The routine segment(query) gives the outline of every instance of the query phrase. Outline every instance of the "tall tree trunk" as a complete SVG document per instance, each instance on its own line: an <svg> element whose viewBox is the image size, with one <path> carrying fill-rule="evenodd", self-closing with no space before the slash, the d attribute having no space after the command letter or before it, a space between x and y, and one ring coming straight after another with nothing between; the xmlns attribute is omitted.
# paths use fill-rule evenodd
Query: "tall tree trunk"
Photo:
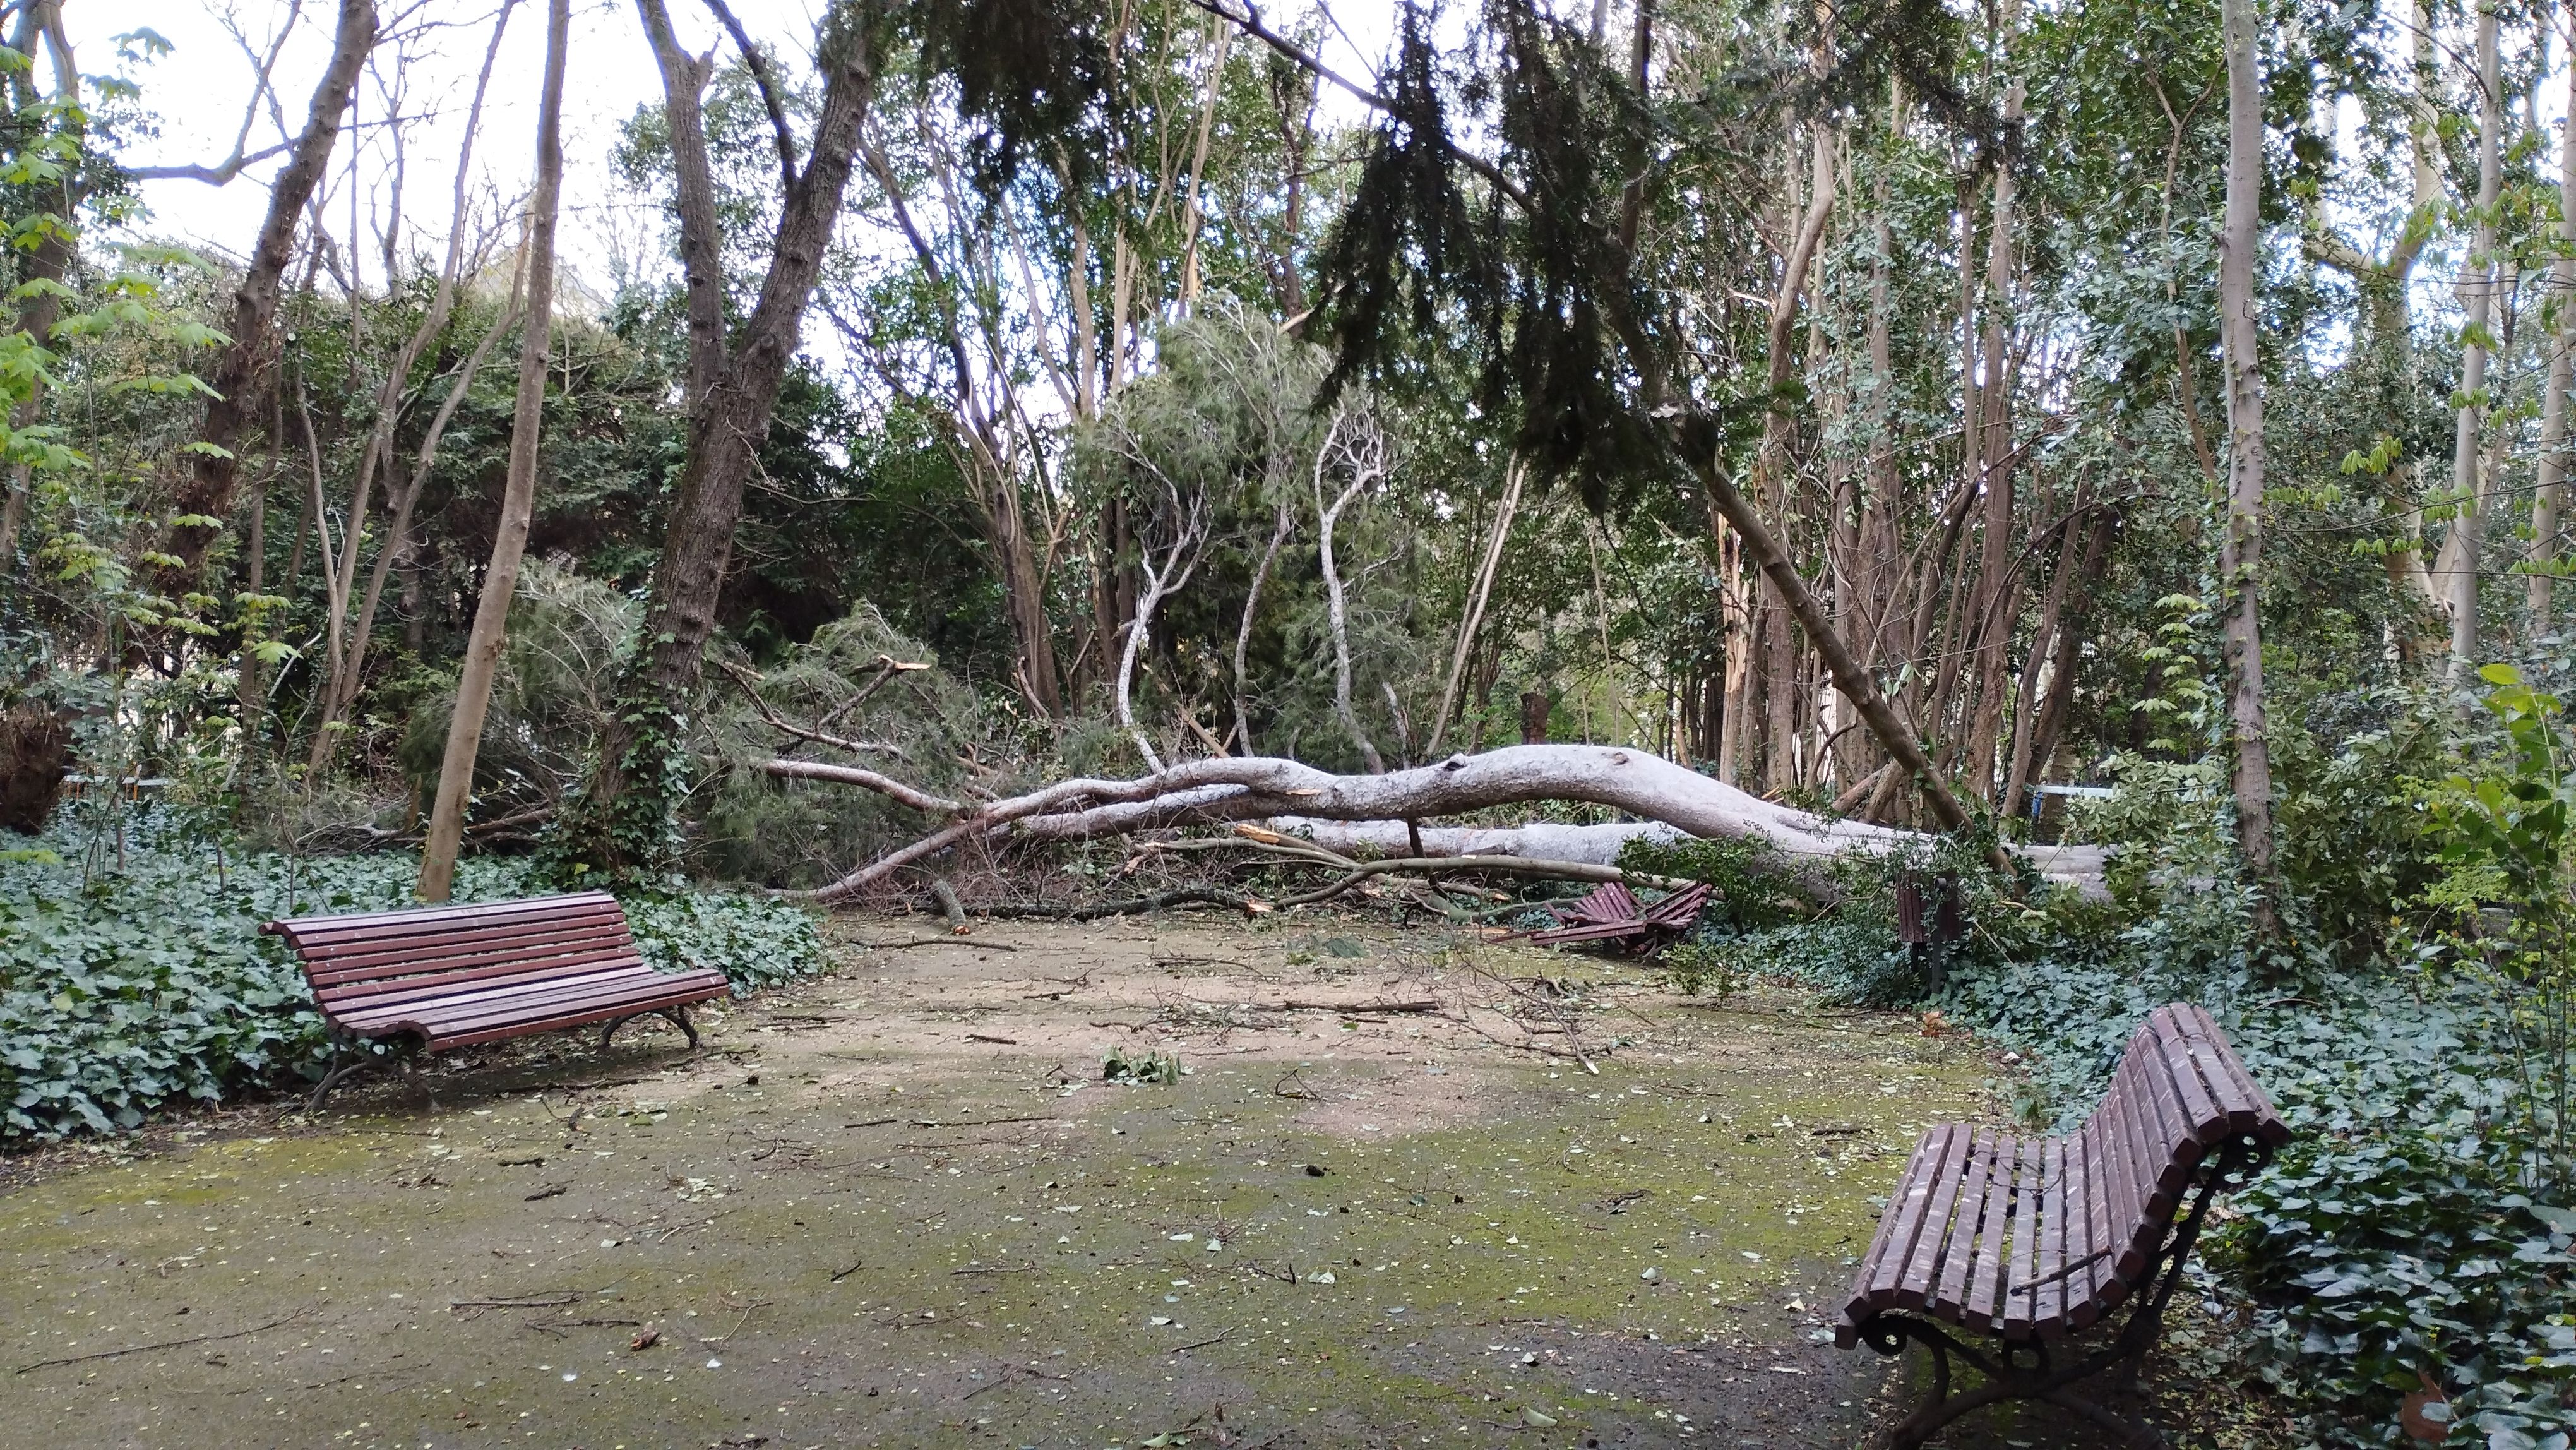
<svg viewBox="0 0 2576 1450"><path fill-rule="evenodd" d="M569 33L569 0L550 0L545 68L538 116L536 187L530 203L524 266L527 290L504 493L492 550L463 660L416 890L419 900L434 904L449 900L484 725L506 635L507 616L522 563L532 517L545 390L555 259L555 236L563 170L560 127Z"/></svg>
<svg viewBox="0 0 2576 1450"><path fill-rule="evenodd" d="M2043 671L2057 667L2059 635L2074 633L2065 623L2067 596L2078 575L2085 542L2092 536L2088 524L2090 477L2079 477L2073 507L2064 523L2057 563L2019 682L2013 717L2014 733L2001 816L2006 823L2017 819L2023 810L2034 765L2044 768L2046 758L2036 756L2038 702Z"/></svg>
<svg viewBox="0 0 2576 1450"><path fill-rule="evenodd" d="M1994 799L1996 752L2004 694L2011 676L2006 662L2017 610L2018 572L2012 568L2016 482L2013 411L2012 294L2018 270L2016 177L2009 163L1996 167L1985 281L1980 474L1984 496L1978 587L1967 622L1967 644L1972 648L1969 719L1959 770L1966 789L1982 800ZM2004 0L2000 23L2007 59L2018 50L2021 0ZM2019 123L2024 105L2024 84L2017 74L2008 82L2002 110L2007 124Z"/></svg>
<svg viewBox="0 0 2576 1450"><path fill-rule="evenodd" d="M1466 665L1471 656L1489 595L1507 542L1525 478L1524 461L1516 454L1507 465L1505 486L1487 542L1466 601L1451 665L1427 750L1432 757L1439 754L1456 707Z"/></svg>
<svg viewBox="0 0 2576 1450"><path fill-rule="evenodd" d="M1767 330L1766 409L1753 479L1754 496L1775 517L1784 517L1791 483L1789 453L1795 426L1786 401L1794 373L1795 327L1813 264L1832 213L1836 193L1835 135L1820 117L1811 122L1805 207L1784 206L1782 219L1796 218L1771 304ZM1758 633L1748 635L1748 645L1761 650L1761 688L1767 708L1764 776L1775 793L1796 786L1796 705L1800 693L1795 638L1789 613L1775 606L1776 588L1756 588ZM1811 58L1811 71L1820 76L1830 68L1830 55L1820 38ZM1729 703L1749 715L1749 698Z"/></svg>
<svg viewBox="0 0 2576 1450"><path fill-rule="evenodd" d="M2462 337L2461 401L2456 413L2453 484L2458 510L2442 552L2443 593L2450 616L2449 678L2456 686L2474 667L2478 645L2483 516L2490 481L2481 476L2480 461L2484 429L2493 296L2496 285L2496 210L2500 192L2503 113L2498 47L2498 19L2490 7L2478 14L2476 47L2480 90L2480 183L2472 242L2461 269L2458 291L2466 316Z"/></svg>
<svg viewBox="0 0 2576 1450"><path fill-rule="evenodd" d="M375 416L354 486L335 597L344 605L353 593L372 484L379 464L389 477L395 472L396 433L412 372L422 357L445 333L457 300L469 221L471 169L482 109L512 7L505 3L496 18L465 121L454 177L447 242L436 289L419 323L390 361L376 400ZM335 745L334 724L355 701L374 619L388 571L408 548L409 517L444 429L463 399L489 349L509 321L506 311L470 358L420 445L418 465L408 490L389 492L391 520L353 629L343 640L336 615L332 621L332 646L323 662L326 680L308 768L308 778L324 769ZM390 240L386 281L389 300L396 288ZM515 278L511 306L518 302Z"/></svg>
<svg viewBox="0 0 2576 1450"><path fill-rule="evenodd" d="M1273 533L1248 586L1232 660L1232 697L1235 743L1245 755L1258 753L1248 713L1248 649L1257 620L1260 601L1272 568L1293 527L1294 507L1283 499L1278 505Z"/></svg>
<svg viewBox="0 0 2576 1450"><path fill-rule="evenodd" d="M2226 599L2226 645L2232 676L2229 695L2234 747L2233 777L2240 849L2248 878L2257 888L2256 926L2264 936L2278 931L2269 893L2273 858L2273 811L2260 628L2262 513L2264 498L2264 386L2259 363L2256 276L2264 129L2257 0L2221 0L2228 61L2229 142L2220 266L2221 320L2227 378L2229 495L2227 526L2221 540L2220 572ZM2494 24L2491 13L2484 18L2482 46L2493 78Z"/></svg>
<svg viewBox="0 0 2576 1450"><path fill-rule="evenodd" d="M1314 493L1319 522L1319 561L1327 591L1328 623L1334 651L1336 715L1358 748L1370 775L1385 773L1383 758L1358 721L1352 699L1352 659L1349 645L1345 593L1334 553L1335 526L1345 507L1382 477L1381 461L1372 457L1367 442L1356 441L1345 446L1352 477L1347 487L1327 505L1323 490L1323 475L1333 457L1335 439L1349 415L1339 415L1329 427L1315 466ZM1374 432L1374 424L1363 421L1354 426Z"/></svg>
<svg viewBox="0 0 2576 1450"><path fill-rule="evenodd" d="M51 49L55 79L53 102L62 107L68 128L85 131L77 70L62 27L59 0L38 0L23 7L9 46L27 61L9 80L14 106L22 115L38 103L33 64L41 44ZM54 286L61 283L77 245L69 228L38 228L15 269L20 295L16 331L40 347L48 345L60 311L60 297ZM11 467L5 502L0 502L0 579L15 579L15 550L32 497L33 469L23 462ZM81 168L67 168L54 186L50 210L67 221L74 217L86 192ZM18 429L32 426L41 414L45 378L40 371L31 381L29 396L14 409L10 424Z"/></svg>
<svg viewBox="0 0 2576 1450"><path fill-rule="evenodd" d="M2550 571L2559 558L2560 515L2568 466L2568 394L2576 373L2576 318L2569 315L2576 306L2576 130L2561 137L2559 254L2550 265L2551 286L2541 314L2549 361L2545 387L2537 487L2534 504L2528 595L2531 634L2536 638L2552 632L2553 579ZM2576 63L2570 64L2568 80L2569 115L2576 116Z"/></svg>
<svg viewBox="0 0 2576 1450"><path fill-rule="evenodd" d="M274 322L284 271L292 256L298 220L328 164L359 74L378 36L378 16L372 0L342 0L331 59L311 98L305 124L272 187L268 211L233 297L228 324L229 342L218 363L197 441L207 446L190 452L171 501L174 515L220 519L232 512L244 440L256 427L275 360ZM154 591L173 599L195 588L203 559L221 526L193 522L172 527L166 550L180 562L156 568Z"/></svg>
<svg viewBox="0 0 2576 1450"><path fill-rule="evenodd" d="M805 165L782 201L770 262L754 306L736 336L727 336L717 202L701 106L713 60L689 57L673 32L665 0L637 0L664 81L665 111L676 176L689 343L687 447L645 616L642 647L629 666L600 738L597 764L580 811L576 847L590 861L619 872L663 858L670 847L685 773L684 734L741 512L743 490L767 434L778 393L799 346L801 318L826 258L876 82L874 39L857 7L835 5L825 16L817 64L827 78Z"/></svg>

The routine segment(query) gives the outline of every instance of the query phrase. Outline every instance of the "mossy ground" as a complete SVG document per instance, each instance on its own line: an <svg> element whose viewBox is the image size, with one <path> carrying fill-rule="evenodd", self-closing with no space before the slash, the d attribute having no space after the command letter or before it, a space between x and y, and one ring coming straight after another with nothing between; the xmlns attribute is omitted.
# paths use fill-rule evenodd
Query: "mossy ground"
<svg viewBox="0 0 2576 1450"><path fill-rule="evenodd" d="M700 1057L646 1034L595 1060L554 1042L447 1064L434 1077L381 1087L308 1125L294 1114L235 1115L157 1151L34 1176L0 1200L0 1325L7 1325L0 1408L30 1445L697 1445L1851 1445L1904 1388L1875 1357L1819 1343L1884 1194L1924 1122L1992 1114L1994 1064L1903 1019L1822 1015L1795 993L1765 992L1715 1010L1660 995L1633 969L1413 935L1032 927L911 950L849 947L838 975L728 1011ZM1421 1014L1271 1012L1283 992L1358 1002L1466 990L1541 975L1596 1067L1518 1052ZM1178 1052L1191 1073L1169 1087L1098 1084L1100 1052L1114 1042ZM2040 1421L1990 1421L1948 1444L2088 1444Z"/></svg>

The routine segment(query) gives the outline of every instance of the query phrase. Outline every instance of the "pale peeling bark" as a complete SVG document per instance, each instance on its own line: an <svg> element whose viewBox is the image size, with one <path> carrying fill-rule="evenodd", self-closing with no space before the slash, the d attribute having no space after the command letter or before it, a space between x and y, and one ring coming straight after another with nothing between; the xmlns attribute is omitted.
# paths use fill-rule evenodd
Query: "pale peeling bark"
<svg viewBox="0 0 2576 1450"><path fill-rule="evenodd" d="M1834 821L1770 802L1643 751L1616 747L1555 744L1511 747L1386 774L1342 776L1279 757L1221 757L1188 762L1133 780L1072 780L972 809L904 788L871 771L799 761L770 761L764 768L773 775L856 785L957 817L943 829L859 868L824 888L790 895L822 904L845 900L915 861L967 840L1057 842L1180 826L1268 820L1336 849L1373 842L1383 832L1387 849L1411 849L1404 822L1537 801L1577 801L1607 806L1644 819L1642 826L1573 827L1538 824L1512 833L1436 829L1423 831L1423 848L1432 854L1516 855L1606 862L1630 836L1666 832L1711 838L1756 838L1772 848L1792 873L1852 852L1885 853L1931 842L1925 835L1853 821ZM2064 878L2099 888L2099 856Z"/></svg>

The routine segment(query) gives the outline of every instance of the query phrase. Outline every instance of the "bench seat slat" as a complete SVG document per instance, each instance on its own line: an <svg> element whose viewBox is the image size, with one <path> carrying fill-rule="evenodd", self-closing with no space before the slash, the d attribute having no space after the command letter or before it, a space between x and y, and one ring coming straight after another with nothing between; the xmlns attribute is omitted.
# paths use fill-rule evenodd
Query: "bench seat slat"
<svg viewBox="0 0 2576 1450"><path fill-rule="evenodd" d="M457 931L348 943L326 949L306 949L301 955L316 971L338 976L363 975L390 966L400 969L421 969L446 960L489 952L599 936L632 939L626 924L614 915L594 914L556 921L523 920Z"/></svg>
<svg viewBox="0 0 2576 1450"><path fill-rule="evenodd" d="M586 981L639 973L660 976L635 957L607 956L574 965L538 964L465 982L438 981L411 992L379 992L362 997L325 1002L334 1015L345 1022L368 1020L406 1011L434 1009L435 1005L501 999L542 989L550 984Z"/></svg>
<svg viewBox="0 0 2576 1450"><path fill-rule="evenodd" d="M1901 1272L1887 1266L1902 1263L1911 1252L1915 1234L1920 1234L1934 1176L1948 1160L1951 1139L1963 1130L1956 1124L1938 1124L1922 1132L1902 1178L1889 1199L1871 1243L1854 1276L1854 1290L1846 1305L1845 1324L1855 1324L1874 1310L1893 1306L1892 1288L1881 1289L1881 1275Z"/></svg>
<svg viewBox="0 0 2576 1450"><path fill-rule="evenodd" d="M561 1030L703 1001L722 992L725 988L696 987L687 989L670 988L649 997L628 996L608 1003L578 1007L560 1007L539 1021L492 1024L469 1031L451 1029L433 1042L432 1047L442 1050L529 1035L534 1032Z"/></svg>
<svg viewBox="0 0 2576 1450"><path fill-rule="evenodd" d="M427 958L401 958L353 967L315 967L308 974L316 986L362 992L379 983L445 979L471 980L471 974L494 964L514 962L532 963L608 953L637 956L634 940L628 933L591 930L571 934L472 944L472 948Z"/></svg>
<svg viewBox="0 0 2576 1450"><path fill-rule="evenodd" d="M1984 1329L1997 1322L1997 1299L2005 1269L2012 1179L2017 1165L2019 1138L1999 1134L1991 1173L1987 1180L1977 1218L1977 1235L1971 1251L1962 1322L1973 1328Z"/></svg>
<svg viewBox="0 0 2576 1450"><path fill-rule="evenodd" d="M494 1027L552 1021L605 1008L631 1012L651 1009L632 1005L640 1002L659 1003L675 993L702 992L709 983L640 969L585 979L539 983L507 995L428 1004L365 1018L371 1032L380 1033L398 1028L421 1031L432 1048Z"/></svg>
<svg viewBox="0 0 2576 1450"><path fill-rule="evenodd" d="M2051 1139L2024 1140L2011 1222L2012 1242L2006 1262L2005 1291L1999 1309L2007 1338L2029 1338L2036 1318L2037 1290L2011 1293L2011 1285L2033 1283L2037 1273L2037 1241L2039 1237Z"/></svg>
<svg viewBox="0 0 2576 1450"><path fill-rule="evenodd" d="M481 925L521 917L554 918L573 912L617 906L613 895L595 891L501 902L282 919L269 924L263 929L294 940L326 945L354 936L398 936Z"/></svg>
<svg viewBox="0 0 2576 1450"><path fill-rule="evenodd" d="M1933 1226L1930 1251L1939 1276L1928 1285L1928 1298L1903 1307L1932 1309L1937 1313L1958 1313L1964 1305L1974 1272L1977 1233L1988 1184L1993 1176L2000 1139L1990 1128L1967 1133L1968 1152L1960 1167L1952 1172L1951 1196L1943 1206L1939 1222Z"/></svg>
<svg viewBox="0 0 2576 1450"><path fill-rule="evenodd" d="M641 962L631 944L602 943L577 952L495 960L476 968L409 977L369 979L358 983L317 986L317 997L336 1010L358 1008L380 1000L401 1000L473 991L482 985L529 976L559 976L591 970L603 965Z"/></svg>

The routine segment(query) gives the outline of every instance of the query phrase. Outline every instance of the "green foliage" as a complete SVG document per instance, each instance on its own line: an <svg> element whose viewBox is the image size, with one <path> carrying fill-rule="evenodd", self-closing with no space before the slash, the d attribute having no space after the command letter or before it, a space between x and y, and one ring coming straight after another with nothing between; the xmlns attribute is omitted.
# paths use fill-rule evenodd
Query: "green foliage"
<svg viewBox="0 0 2576 1450"><path fill-rule="evenodd" d="M2568 769L2576 755L2557 696L2531 687L2511 665L2491 665L2479 672L2492 687L2484 703L2505 729L2501 749L2478 760L2478 773L2454 775L2432 798L2432 814L2445 834L2444 875L2426 894L2426 900L2451 923L2431 949L2431 960L2476 979L2494 992L2504 1009L2499 1024L2523 1080L2517 1098L2526 1134L2525 1182L2576 1200L2576 1135L2571 1135L2571 1055L2576 1039L2576 910L2566 856L2576 784Z"/></svg>
<svg viewBox="0 0 2576 1450"><path fill-rule="evenodd" d="M1112 1048L1104 1058L1102 1081L1132 1085L1166 1085L1177 1083L1182 1072L1179 1057L1149 1050L1140 1055L1131 1054L1126 1048Z"/></svg>
<svg viewBox="0 0 2576 1450"><path fill-rule="evenodd" d="M1733 929L1746 930L1778 925L1808 915L1809 905L1774 848L1756 836L1709 838L1677 836L1667 841L1640 834L1623 845L1618 862L1623 870L1701 882L1713 888L1709 908L1702 914L1703 923L1723 922Z"/></svg>
<svg viewBox="0 0 2576 1450"><path fill-rule="evenodd" d="M262 922L289 915L384 910L410 905L418 858L407 853L305 858L265 852L229 858L178 818L127 821L123 848L103 858L66 828L0 861L0 1140L130 1129L156 1109L188 1101L216 1102L257 1087L315 1075L329 1054L324 1028L299 969L278 939L258 934ZM760 896L663 890L632 893L626 900L640 951L658 969L716 965L744 992L818 969L823 953L813 920L800 909ZM464 861L455 888L460 903L535 895L551 889L526 861L484 857Z"/></svg>

